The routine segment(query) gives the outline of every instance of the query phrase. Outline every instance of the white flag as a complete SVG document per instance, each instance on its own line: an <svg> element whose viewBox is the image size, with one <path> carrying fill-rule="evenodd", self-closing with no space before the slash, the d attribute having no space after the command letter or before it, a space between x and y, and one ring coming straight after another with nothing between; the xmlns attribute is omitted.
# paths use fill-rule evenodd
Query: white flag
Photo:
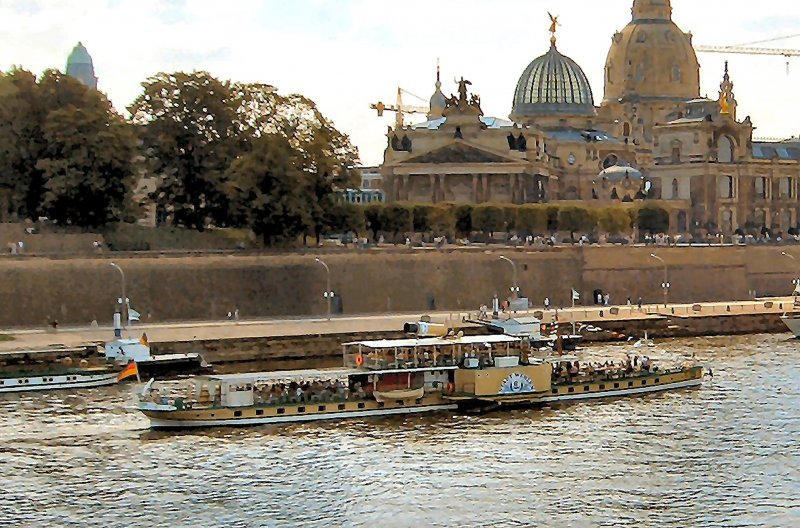
<svg viewBox="0 0 800 528"><path fill-rule="evenodd" d="M580 295L576 290L572 289L572 299L575 300L580 300Z"/></svg>
<svg viewBox="0 0 800 528"><path fill-rule="evenodd" d="M128 317L130 321L139 321L140 319L140 313L131 308L129 308L128 313L129 313Z"/></svg>

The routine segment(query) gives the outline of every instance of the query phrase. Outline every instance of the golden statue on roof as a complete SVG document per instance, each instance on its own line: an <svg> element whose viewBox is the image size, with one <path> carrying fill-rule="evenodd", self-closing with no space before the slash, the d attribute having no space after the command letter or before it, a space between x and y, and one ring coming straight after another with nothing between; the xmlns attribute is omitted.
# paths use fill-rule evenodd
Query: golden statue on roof
<svg viewBox="0 0 800 528"><path fill-rule="evenodd" d="M554 16L548 11L548 16L550 17L551 23L549 30L551 37L551 43L554 47L556 43L556 35L557 27L561 25L558 21L559 15Z"/></svg>

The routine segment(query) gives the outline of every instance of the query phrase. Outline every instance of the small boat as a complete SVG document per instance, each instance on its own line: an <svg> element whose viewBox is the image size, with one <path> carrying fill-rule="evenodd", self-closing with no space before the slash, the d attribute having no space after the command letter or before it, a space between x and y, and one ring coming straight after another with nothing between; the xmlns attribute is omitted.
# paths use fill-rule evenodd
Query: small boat
<svg viewBox="0 0 800 528"><path fill-rule="evenodd" d="M125 339L118 337L112 341L106 343L103 347L103 354L109 360L123 365L132 361L136 362L140 373L144 378L155 377L160 378L188 374L197 374L211 371L212 366L198 353L152 355L146 333L140 339Z"/></svg>
<svg viewBox="0 0 800 528"><path fill-rule="evenodd" d="M461 410L487 410L513 406L531 406L567 401L636 395L699 386L702 382L702 366L688 365L663 370L649 361L635 367L596 367L590 363L581 363L576 356L559 355L540 357L527 339L502 334L477 336L451 335L403 339L360 341L343 344L343 368L203 376L196 377L183 396L164 395L151 379L139 395L138 410L148 418L152 428L182 428L271 424Z"/></svg>
<svg viewBox="0 0 800 528"><path fill-rule="evenodd" d="M649 339L647 331L645 329L644 337L636 341L632 346L636 348L651 347L655 347L655 343L650 339Z"/></svg>
<svg viewBox="0 0 800 528"><path fill-rule="evenodd" d="M90 362L85 359L81 360L79 366L73 367L71 358L67 357L60 362L29 365L13 365L4 364L0 365L0 394L3 393L97 387L115 384L123 366L94 362Z"/></svg>
<svg viewBox="0 0 800 528"><path fill-rule="evenodd" d="M796 338L800 338L800 312L793 312L791 313L787 313L781 316L781 319L788 329L793 333Z"/></svg>

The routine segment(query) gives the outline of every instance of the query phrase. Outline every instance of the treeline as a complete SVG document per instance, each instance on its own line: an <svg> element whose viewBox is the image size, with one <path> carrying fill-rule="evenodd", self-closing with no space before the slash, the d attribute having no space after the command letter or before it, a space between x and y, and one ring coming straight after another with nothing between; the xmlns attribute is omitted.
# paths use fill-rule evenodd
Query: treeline
<svg viewBox="0 0 800 528"><path fill-rule="evenodd" d="M630 234L636 226L642 233L666 233L669 229L669 213L658 206L646 205L638 208L613 206L602 208L587 208L571 205L536 204L524 205L482 204L477 205L461 204L414 204L397 202L388 204L374 203L366 205L340 204L338 220L341 223L330 226L331 232L353 232L357 234L368 233L375 240L382 234L396 241L411 232L432 236L463 237L475 232L480 232L490 237L497 232L514 233L521 237L532 235L547 235L557 232L568 232L572 235L602 233L613 236Z"/></svg>
<svg viewBox="0 0 800 528"><path fill-rule="evenodd" d="M342 221L343 212L337 203L337 190L355 186L358 153L346 135L338 131L309 98L299 95L279 95L271 85L224 82L205 72L160 73L143 82L143 91L129 107L129 120L117 113L104 95L53 69L38 78L28 71L16 69L0 74L0 215L4 221L46 216L55 223L93 228L120 221L134 221L140 213L131 197L142 176L156 177L156 190L148 197L156 204L159 221L200 231L210 227L247 227L269 244L308 235L317 237Z"/></svg>

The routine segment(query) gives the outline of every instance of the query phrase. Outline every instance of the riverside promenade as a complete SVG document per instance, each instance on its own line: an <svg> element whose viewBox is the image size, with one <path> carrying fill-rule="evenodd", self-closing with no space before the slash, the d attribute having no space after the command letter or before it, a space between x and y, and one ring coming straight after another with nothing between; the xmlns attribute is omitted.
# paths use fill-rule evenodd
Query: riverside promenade
<svg viewBox="0 0 800 528"><path fill-rule="evenodd" d="M652 335L709 335L735 333L784 331L778 316L794 309L793 299L789 296L743 301L658 305L581 306L559 309L532 308L528 311L503 316L537 316L543 323L582 324L632 333L650 327ZM420 320L421 312L409 313L333 317L330 321L323 317L274 319L180 322L156 324L138 324L123 332L125 336L138 337L145 333L152 344L176 344L198 342L232 342L244 340L291 339L296 342L323 336L337 336L370 335L402 332L403 323ZM0 354L77 347L113 339L113 330L109 327L84 326L57 329L14 329L0 330L7 340L0 342ZM477 312L456 312L440 311L427 314L435 322L440 322L455 327L470 326L462 321L478 318ZM602 340L602 336L587 335L587 340ZM748 325L739 324L747 318ZM659 332L659 328L673 330Z"/></svg>

